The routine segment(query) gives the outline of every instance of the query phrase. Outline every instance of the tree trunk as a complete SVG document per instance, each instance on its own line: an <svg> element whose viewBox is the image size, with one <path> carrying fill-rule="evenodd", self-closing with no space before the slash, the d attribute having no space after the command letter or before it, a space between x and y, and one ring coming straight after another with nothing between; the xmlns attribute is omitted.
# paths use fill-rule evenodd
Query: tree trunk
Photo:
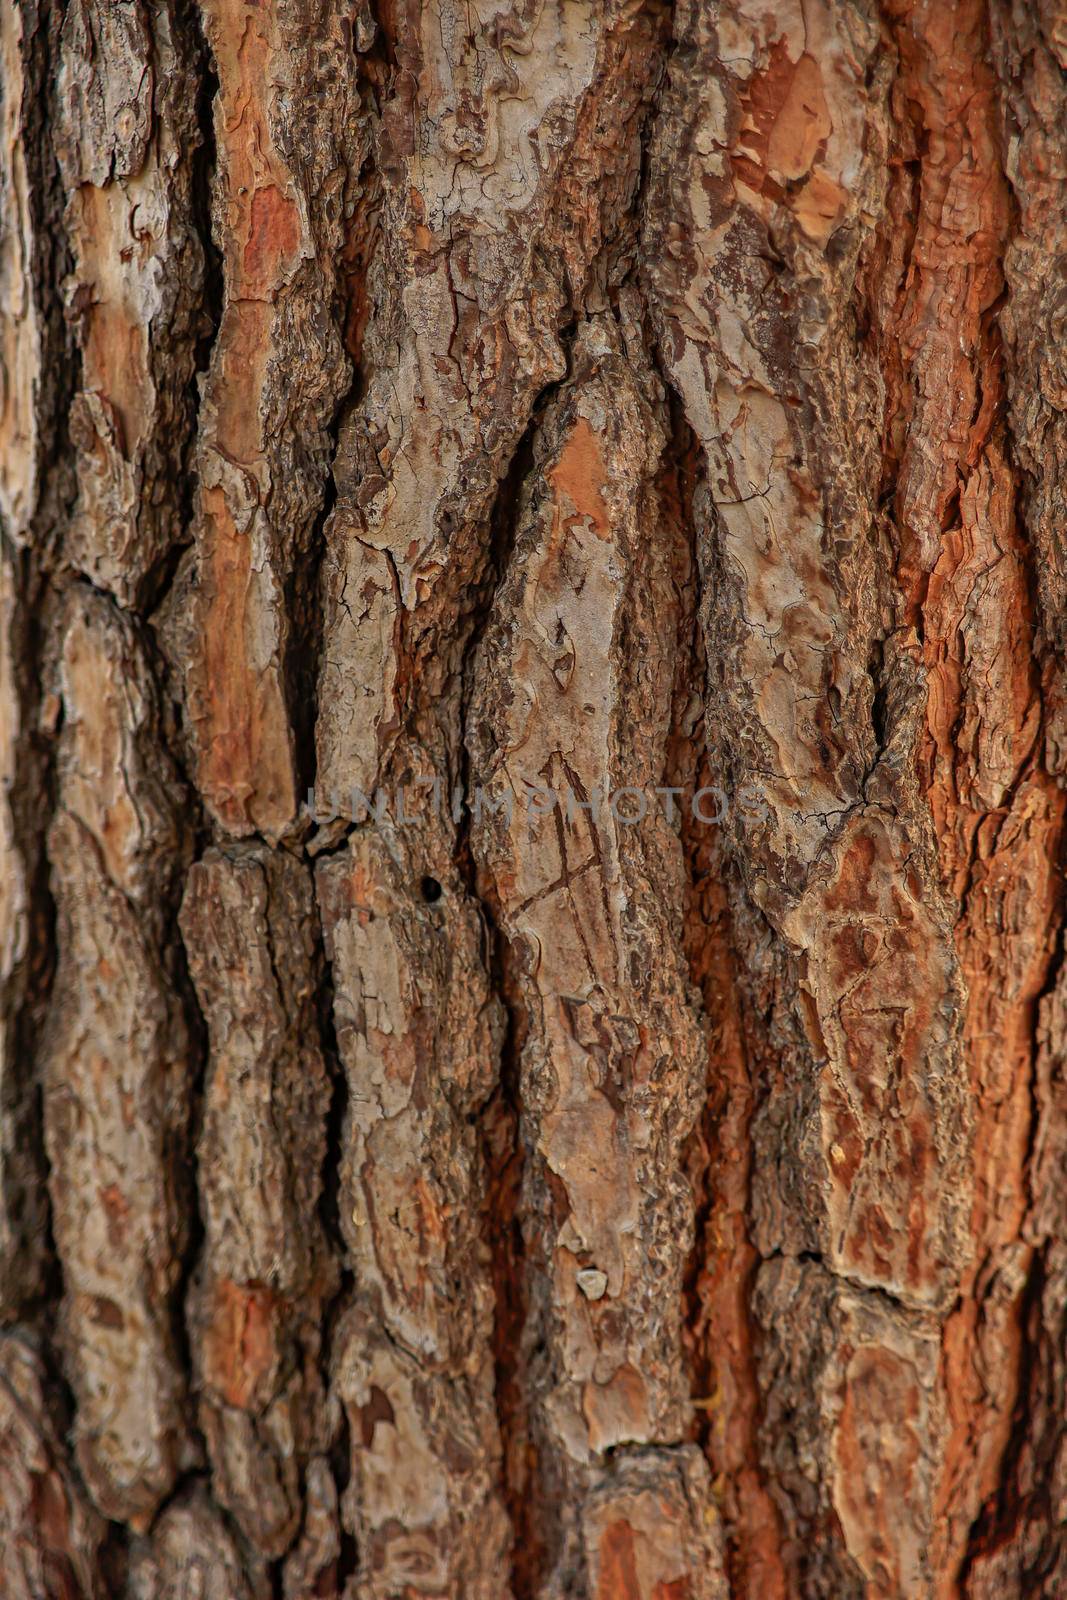
<svg viewBox="0 0 1067 1600"><path fill-rule="evenodd" d="M1061 885L1067 738L1067 359L1067 13L1048 0L475 0L0 0L0 1590L12 1600L1035 1600L1067 1594L1067 1012Z"/></svg>

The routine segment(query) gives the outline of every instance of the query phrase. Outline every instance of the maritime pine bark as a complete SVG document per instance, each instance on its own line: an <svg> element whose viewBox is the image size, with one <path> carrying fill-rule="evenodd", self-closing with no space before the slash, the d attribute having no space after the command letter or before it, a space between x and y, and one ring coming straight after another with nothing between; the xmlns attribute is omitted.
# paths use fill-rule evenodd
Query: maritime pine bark
<svg viewBox="0 0 1067 1600"><path fill-rule="evenodd" d="M1067 14L1041 0L24 0L0 4L0 1588L15 1600L1055 1600L1067 1592L1067 982L1062 961L1067 629Z"/></svg>

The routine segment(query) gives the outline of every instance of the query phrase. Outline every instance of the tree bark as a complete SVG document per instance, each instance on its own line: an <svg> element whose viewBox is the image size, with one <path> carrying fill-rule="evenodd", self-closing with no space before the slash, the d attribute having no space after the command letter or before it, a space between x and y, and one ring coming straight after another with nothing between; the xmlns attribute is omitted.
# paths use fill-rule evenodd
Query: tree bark
<svg viewBox="0 0 1067 1600"><path fill-rule="evenodd" d="M1067 1590L1067 1006L1061 893L1067 756L1067 366L1062 351L1067 251L1067 13L1045 0L515 0L0 0L0 1590L19 1600L1058 1600Z"/></svg>

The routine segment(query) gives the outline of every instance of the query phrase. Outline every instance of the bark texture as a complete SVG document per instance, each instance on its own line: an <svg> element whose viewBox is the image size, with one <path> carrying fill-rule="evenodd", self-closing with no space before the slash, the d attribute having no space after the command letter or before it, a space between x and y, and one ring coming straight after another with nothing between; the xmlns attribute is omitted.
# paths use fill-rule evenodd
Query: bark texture
<svg viewBox="0 0 1067 1600"><path fill-rule="evenodd" d="M1063 964L1067 605L1067 12L1041 0L75 0L0 2L0 1589L17 1600L1059 1600L1067 1589L1067 987Z"/></svg>

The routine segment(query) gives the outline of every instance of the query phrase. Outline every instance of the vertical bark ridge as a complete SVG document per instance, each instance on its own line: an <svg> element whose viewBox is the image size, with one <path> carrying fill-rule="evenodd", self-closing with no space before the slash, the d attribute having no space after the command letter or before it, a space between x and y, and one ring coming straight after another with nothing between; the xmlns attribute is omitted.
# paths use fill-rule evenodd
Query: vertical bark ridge
<svg viewBox="0 0 1067 1600"><path fill-rule="evenodd" d="M329 1390L329 1352L344 1254L330 1225L336 1146L331 1144L329 981L310 871L296 859L309 825L298 812L298 788L315 776L308 762L317 652L318 546L333 501L337 422L355 380L343 336L353 290L344 273L346 240L359 219L367 148L366 29L329 8L286 6L268 12L206 6L202 20L209 52L208 209L216 231L219 295L218 323L205 353L196 448L193 548L179 568L160 620L173 677L181 688L188 753L217 840L188 875L182 930L210 1041L197 1155L204 1236L189 1296L192 1362L212 1481L181 1503L180 1537L162 1534L144 1564L145 1582L169 1584L204 1520L204 1541L224 1542L249 1591L303 1596L347 1572L334 1471L338 1418ZM225 836L251 838L237 848Z"/></svg>
<svg viewBox="0 0 1067 1600"><path fill-rule="evenodd" d="M151 15L132 6L77 5L66 10L60 34L57 149L66 197L66 230L74 260L65 300L82 361L78 388L67 421L77 460L78 498L63 546L66 561L125 607L143 605L180 535L182 465L191 412L190 385L200 324L203 258L192 210L192 153L199 136L195 114L198 64L194 39L178 6L159 5Z"/></svg>
<svg viewBox="0 0 1067 1600"><path fill-rule="evenodd" d="M505 1593L509 1528L500 1497L490 1338L492 1306L482 1218L484 1195L476 1119L493 1085L501 1019L480 961L485 932L455 873L428 878L400 829L394 836L371 828L354 830L343 848L317 865L317 891L335 987L334 1025L348 1087L339 1193L340 1222L353 1270L353 1287L332 1339L332 1385L349 1419L351 1464L342 1512L356 1543L358 1585L419 1586L415 1592L487 1595Z"/></svg>
<svg viewBox="0 0 1067 1600"><path fill-rule="evenodd" d="M77 491L52 550L53 593L44 609L50 732L56 730L56 811L48 836L59 951L52 1005L39 1050L53 1225L63 1289L59 1326L65 1369L76 1403L73 1428L79 1465L96 1502L107 1514L143 1528L195 1453L186 1425L178 1295L188 1207L181 1178L190 1050L173 927L167 921L188 847L180 780L159 745L163 714L149 638L128 608L145 606L156 586L155 573L180 535L182 455L190 424L189 391L198 321L199 249L189 217L190 159L195 140L195 59L170 7L160 6L152 19L132 9L81 6L56 19L55 137L73 262L63 291L77 354L68 420Z"/></svg>
<svg viewBox="0 0 1067 1600"><path fill-rule="evenodd" d="M224 0L202 7L219 86L214 108L217 163L212 209L223 270L224 306L201 401L197 450L198 493L194 553L175 607L173 647L188 663L184 677L196 780L208 811L222 830L239 837L257 832L274 841L297 822L298 794L289 682L291 622L285 599L294 571L305 558L329 471L330 427L349 380L349 368L333 315L345 206L352 174L341 131L360 126L355 52L339 18L320 7L250 10ZM329 44L310 37L324 26Z"/></svg>
<svg viewBox="0 0 1067 1600"><path fill-rule="evenodd" d="M77 379L78 361L62 311L61 284L69 266L55 138L53 70L59 52L58 19L50 8L5 7L0 23L0 53L3 65L3 141L0 162L0 541L3 643L0 647L0 760L3 764L0 993L2 997L0 1176L0 1319L23 1324L4 1333L2 1356L0 1538L5 1589L17 1600L57 1593L93 1600L104 1595L99 1562L109 1535L90 1500L66 1444L73 1399L62 1380L55 1348L55 1308L63 1287L51 1227L40 1091L41 1034L51 1005L55 972L55 907L50 888L44 838L54 809L53 735L59 706L48 682L50 584L62 533L68 524L75 495L65 414Z"/></svg>
<svg viewBox="0 0 1067 1600"><path fill-rule="evenodd" d="M36 1344L21 1332L6 1332L0 1336L0 1539L4 1553L4 1580L11 1600L36 1600L40 1596L63 1595L75 1600L105 1600L96 1557L104 1538L104 1526L69 1467L66 1450L52 1414L47 1369Z"/></svg>
<svg viewBox="0 0 1067 1600"><path fill-rule="evenodd" d="M329 1088L315 1017L316 968L310 875L294 857L255 846L228 852L208 850L189 874L182 915L182 933L211 1042L198 1151L199 1186L207 1218L200 1267L192 1292L193 1361L216 1498L230 1511L245 1537L267 1560L279 1560L291 1547L302 1522L302 1494L310 1460L325 1460L329 1445L320 1363L322 1313L333 1287L334 1272L318 1222Z"/></svg>
<svg viewBox="0 0 1067 1600"><path fill-rule="evenodd" d="M359 407L342 429L338 459L338 503L327 530L325 660L319 691L318 790L331 808L359 818L359 793L437 779L446 797L463 771L463 670L479 625L490 566L487 533L495 500L542 392L565 374L560 332L584 297L602 295L611 266L608 249L633 194L636 125L649 94L659 24L656 15L613 7L597 17L535 9L497 29L482 24L465 39L413 6L390 24L398 73L380 119L382 205L362 350L365 382ZM439 886L461 952L483 918L456 871L466 846L447 809L427 806L427 816L392 845L406 887L386 874L384 860L362 865L373 840L348 840L370 889L382 894L411 971L438 995L434 948L416 949L409 928L423 877ZM442 1585L467 1580L494 1595L506 1589L508 1564L474 1518L441 1545L447 1522L432 1500L442 1436L394 1359L378 1381L402 1437L424 1440L429 1457L408 1525L436 1551L423 1557ZM374 1531L385 1503L354 1440L349 1516L360 1543L360 1576L369 1584L370 1563L387 1535L393 1561L403 1559L399 1527ZM486 1419L472 1479L456 1472L456 1505L489 1464L499 1484L499 1430ZM363 1008L352 962L337 992L337 1031ZM524 159L529 130L548 116L555 131L538 168ZM395 1448L391 1435L355 1392L373 1455ZM484 1210L487 1176L472 1160L468 1206ZM486 984L484 935L466 980L480 993ZM428 1059L448 1083L450 1052L438 1038ZM583 164L601 176L595 207L577 176ZM472 1288L476 1306L491 1281L490 1263L482 1258ZM359 1343L353 1342L341 1382L351 1392ZM367 1068L351 1053L349 1097ZM483 1099L496 1081L496 1037L489 1078L479 1078ZM366 1341L365 1310L351 1320L354 1340ZM423 1338L447 1355L440 1333L428 1326ZM408 1122L416 1151L425 1136L416 1117ZM449 1160L442 1156L436 1182L450 1185ZM336 920L346 901L335 897L326 921ZM491 1313L476 1341L488 1350ZM331 882L333 863L323 867L320 886ZM403 1031L426 1028L415 1013ZM375 1172L371 1196L387 1177ZM475 1578L474 1548L483 1551Z"/></svg>
<svg viewBox="0 0 1067 1600"><path fill-rule="evenodd" d="M659 521L654 489L665 439L652 370L639 365L640 333L630 293L618 317L606 313L579 321L571 376L545 414L522 499L515 548L478 649L468 735L485 802L470 839L511 948L527 1023L520 1061L521 1121L526 1158L522 1198L529 1304L533 1437L549 1524L547 1594L649 1594L674 1584L707 1596L723 1592L711 1510L702 1459L686 1441L692 1423L681 1352L681 1280L692 1227L691 1197L681 1169L682 1144L692 1128L704 1079L703 1038L690 1003L682 951L656 910L648 884L668 885L667 904L681 903L681 857L674 831L660 815L630 829L607 811L608 796L621 787L640 810L665 772L672 669L647 641L672 637L679 623L672 565L679 553L664 540L642 547L641 530ZM621 662L608 694L597 701L592 678L604 660ZM539 815L527 812L527 790L541 784L559 798Z"/></svg>
<svg viewBox="0 0 1067 1600"><path fill-rule="evenodd" d="M1035 1110L1033 1145L1028 1163L1030 1208L1024 1237L1033 1251L1019 1305L1021 1360L1010 1440L1002 1464L996 1495L988 1498L973 1528L961 1579L961 1592L978 1600L1007 1593L1050 1597L1059 1593L1067 1576L1067 1551L1060 1513L1064 1429L1058 1397L1063 1379L1065 1260L1060 1238L1063 1214L1062 1183L1064 1097L1062 1086L1063 967L1061 949L1055 975L1039 1005L1034 1086Z"/></svg>
<svg viewBox="0 0 1067 1600"><path fill-rule="evenodd" d="M1041 753L1046 771L1062 783L1063 655L1063 558L1054 504L1062 489L1065 438L1062 417L1062 381L1056 334L1062 274L1063 130L1065 51L1057 19L1051 8L991 5L992 55L1001 101L1000 148L1015 207L1014 228L1003 262L1007 293L998 315L1007 390L1007 423L1017 482L1017 509L1026 543L1039 632L1034 644L1043 668ZM1058 934L1060 948L1036 1011L1030 1140L1025 1169L1026 1215L1021 1233L1031 1255L1020 1305L1021 1364L1011 1435L995 1497L990 1496L973 1531L964 1574L963 1592L978 1597L1014 1592L1050 1596L1064 1587L1067 1557L1060 1532L1063 1431L1061 1424L1063 1305L1061 1168L1062 1164L1062 925Z"/></svg>
<svg viewBox="0 0 1067 1600"><path fill-rule="evenodd" d="M701 624L700 574L694 501L704 490L701 448L671 395L672 436L663 462L663 512L677 521L679 546L689 552L678 573L684 636L670 721L672 746L666 778L680 792L679 813L687 882L684 942L692 980L699 992L709 1031L706 1096L687 1159L696 1198L696 1229L686 1294L686 1335L703 1446L711 1464L716 1501L722 1513L730 1593L782 1600L787 1593L777 1512L760 1471L758 1447L760 1412L752 1299L758 1257L750 1237L751 1129L756 1107L756 1078L748 1040L759 1031L745 1016L727 881L729 866L714 819L729 800L711 768L704 696L706 657Z"/></svg>
<svg viewBox="0 0 1067 1600"><path fill-rule="evenodd" d="M887 333L900 355L900 389L891 391L900 447L893 503L906 620L917 630L911 647L924 664L928 698L919 769L937 831L943 879L958 907L954 937L967 994L962 1033L973 1111L969 1259L960 1262L959 1301L944 1324L942 1376L948 1411L935 1563L939 1593L955 1594L972 1521L997 1487L1015 1408L1022 1350L1021 1305L1032 1253L1025 1236L1028 1152L1033 1135L1037 1000L1045 986L1061 913L1057 863L1062 847L1063 794L1045 759L1045 704L1031 556L1018 510L1010 441L1002 419L1005 382L998 317L1004 295L1004 258L1017 226L1002 161L987 8L979 3L947 7L889 7L901 66L892 94L904 145L896 159L916 161L916 231Z"/></svg>
<svg viewBox="0 0 1067 1600"><path fill-rule="evenodd" d="M48 835L60 952L52 1008L42 1050L53 1226L64 1282L61 1330L67 1373L76 1397L75 1434L79 1463L98 1505L114 1519L144 1527L182 1469L194 1463L185 1417L185 1381L175 1341L178 1283L187 1234L187 1198L182 1189L191 1049L164 912L189 853L179 781L158 748L159 700L138 630L108 599L76 583L68 587L56 619L55 636L63 641L56 679L64 716L57 757L57 811Z"/></svg>
<svg viewBox="0 0 1067 1600"><path fill-rule="evenodd" d="M963 1219L955 1182L964 1158L964 1100L951 1028L961 989L928 816L907 764L920 706L920 674L896 646L888 532L876 514L881 422L876 362L859 335L856 288L864 252L883 228L886 97L891 63L870 7L780 9L773 18L682 6L653 157L642 264L662 363L707 458L707 493L697 501L710 761L734 800L724 829L737 874L732 906L759 1103L753 1122L752 1237L761 1258L753 1300L760 1388L762 1466L783 1522L781 1553L788 1588L801 1594L928 1593L938 1462L937 1310L950 1299ZM880 1426L888 1405L899 1423L891 1441Z"/></svg>

